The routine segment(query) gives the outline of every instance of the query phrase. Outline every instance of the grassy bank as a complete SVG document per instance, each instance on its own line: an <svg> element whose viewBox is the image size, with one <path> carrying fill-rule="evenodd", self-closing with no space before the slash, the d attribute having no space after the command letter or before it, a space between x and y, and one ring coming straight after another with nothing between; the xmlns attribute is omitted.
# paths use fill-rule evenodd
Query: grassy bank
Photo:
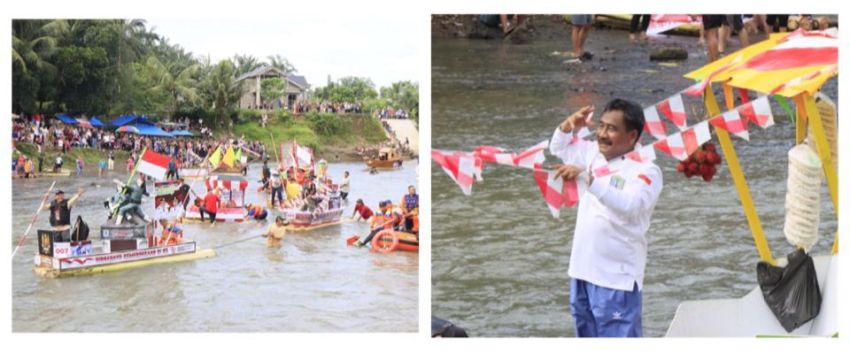
<svg viewBox="0 0 850 361"><path fill-rule="evenodd" d="M84 174L88 175L97 173L97 166L100 159L108 160L108 152L98 150L89 148L72 148L68 152L63 155L63 169L72 170L72 174L75 167L75 163L78 156L84 161ZM32 159L37 172L38 162L38 153L37 148L34 144L24 143L16 143L16 149L31 159ZM51 170L56 157L61 151L49 149L44 152L43 170ZM115 161L115 170L121 170L125 169L129 152L123 151L114 151ZM20 155L16 152L13 152L11 157L16 158Z"/></svg>
<svg viewBox="0 0 850 361"><path fill-rule="evenodd" d="M269 150L273 145L278 146L282 143L295 140L301 145L305 145L314 149L318 156L329 160L342 159L360 159L353 150L357 147L375 144L388 140L379 121L371 116L363 114L311 114L303 115L279 114L270 117L269 123L266 128L261 127L257 121L245 121L234 126L232 136L239 137L243 135L247 141L261 141ZM217 132L216 136L227 134L227 129Z"/></svg>

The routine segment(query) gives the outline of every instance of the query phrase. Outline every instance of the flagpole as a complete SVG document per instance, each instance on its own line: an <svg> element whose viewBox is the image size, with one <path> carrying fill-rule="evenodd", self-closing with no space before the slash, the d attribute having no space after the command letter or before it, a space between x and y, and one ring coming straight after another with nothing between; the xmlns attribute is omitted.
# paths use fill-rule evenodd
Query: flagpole
<svg viewBox="0 0 850 361"><path fill-rule="evenodd" d="M206 165L208 173L208 176L212 172L211 165L206 161L213 152L207 152L207 154L202 161L202 164ZM193 177L192 181L189 186L189 191L193 194L192 188L196 181L197 181L198 177ZM172 238L173 232L169 232L169 235L162 242L163 245L166 245L171 238ZM182 220L176 223L183 224ZM189 196L189 193L186 194L187 200ZM185 219L185 208L184 210L184 217ZM197 195L196 193L196 198L198 198ZM173 230L173 225L172 228Z"/></svg>
<svg viewBox="0 0 850 361"><path fill-rule="evenodd" d="M39 207L33 216L31 221L23 235L20 238L15 248L12 253L11 257L13 260L16 253L23 243L31 229L37 218L42 209L43 209L49 195L53 189L57 181L53 181L51 185L47 191L42 198L42 201Z"/></svg>
<svg viewBox="0 0 850 361"><path fill-rule="evenodd" d="M131 183L133 178L136 173L143 155L144 155L147 149L146 145L140 154L140 156L138 160L136 160L134 167L128 178L128 180L125 184L125 186L129 186ZM117 207L112 213L112 217L116 216L118 211ZM126 191L121 191L124 192Z"/></svg>

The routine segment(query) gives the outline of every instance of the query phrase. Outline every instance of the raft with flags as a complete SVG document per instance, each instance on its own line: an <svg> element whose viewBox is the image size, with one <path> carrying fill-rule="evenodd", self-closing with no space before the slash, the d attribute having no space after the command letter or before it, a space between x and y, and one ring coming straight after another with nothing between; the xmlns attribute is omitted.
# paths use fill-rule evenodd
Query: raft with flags
<svg viewBox="0 0 850 361"><path fill-rule="evenodd" d="M150 265L186 261L212 257L216 254L213 249L200 249L195 242L180 238L166 243L154 235L154 224L133 221L117 225L110 220L100 226L99 240L92 240L89 236L89 227L79 216L74 229L62 231L38 230L38 252L35 257L35 271L38 275L46 277L61 277L93 274L123 270ZM169 157L145 149L137 166L134 170L159 180L165 176L162 166L170 161ZM162 200L173 202L181 200L185 196L176 182L170 182L170 187L159 187L155 201L158 205Z"/></svg>
<svg viewBox="0 0 850 361"><path fill-rule="evenodd" d="M240 175L220 175L215 173L205 179L204 183L207 193L218 189L221 202L216 214L216 222L242 222L245 217L245 191L248 185L248 181ZM191 205L187 208L185 218L191 221L201 221L199 205L202 199L198 199L197 203Z"/></svg>

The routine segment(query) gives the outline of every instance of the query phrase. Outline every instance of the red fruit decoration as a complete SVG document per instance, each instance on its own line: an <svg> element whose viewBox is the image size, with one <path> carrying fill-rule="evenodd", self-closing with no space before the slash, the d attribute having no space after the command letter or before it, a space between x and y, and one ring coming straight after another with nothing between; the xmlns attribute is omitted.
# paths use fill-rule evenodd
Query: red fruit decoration
<svg viewBox="0 0 850 361"><path fill-rule="evenodd" d="M721 158L716 151L715 145L711 143L706 143L691 154L689 158L679 163L676 168L677 172L683 173L688 179L695 175L700 175L705 182L710 182L717 171L716 166L722 162Z"/></svg>

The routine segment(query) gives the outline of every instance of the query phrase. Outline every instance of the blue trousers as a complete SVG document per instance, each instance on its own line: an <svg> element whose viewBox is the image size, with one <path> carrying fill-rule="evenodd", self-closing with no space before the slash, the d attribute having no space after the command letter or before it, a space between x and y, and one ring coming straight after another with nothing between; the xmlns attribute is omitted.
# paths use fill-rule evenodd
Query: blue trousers
<svg viewBox="0 0 850 361"><path fill-rule="evenodd" d="M617 290L603 287L578 279L571 279L570 310L575 321L576 335L580 337L642 337L641 308L641 295L636 282L632 291Z"/></svg>

